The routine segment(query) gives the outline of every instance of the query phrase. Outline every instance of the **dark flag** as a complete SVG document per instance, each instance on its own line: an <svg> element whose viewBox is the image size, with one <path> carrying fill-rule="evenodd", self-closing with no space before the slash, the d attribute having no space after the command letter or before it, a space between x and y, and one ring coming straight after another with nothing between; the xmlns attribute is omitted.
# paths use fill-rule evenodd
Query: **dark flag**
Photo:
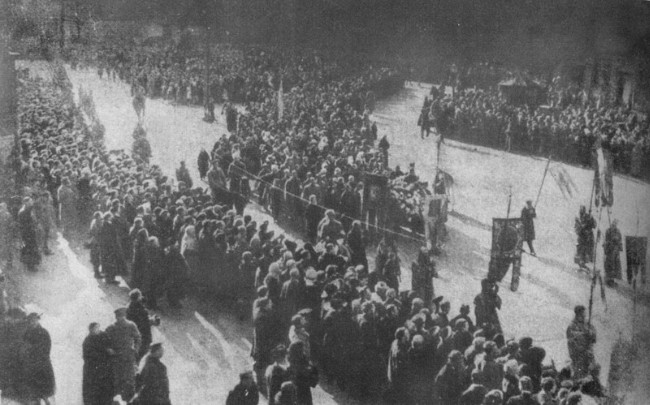
<svg viewBox="0 0 650 405"><path fill-rule="evenodd" d="M524 234L524 227L521 218L493 218L491 255L488 274L488 278L497 281L502 280L512 263L517 266L521 261L522 249Z"/></svg>

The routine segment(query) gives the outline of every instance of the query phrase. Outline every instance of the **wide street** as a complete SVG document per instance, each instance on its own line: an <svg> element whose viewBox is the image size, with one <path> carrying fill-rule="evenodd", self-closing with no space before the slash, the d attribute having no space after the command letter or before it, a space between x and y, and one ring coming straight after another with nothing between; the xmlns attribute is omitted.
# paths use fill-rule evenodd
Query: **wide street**
<svg viewBox="0 0 650 405"><path fill-rule="evenodd" d="M435 280L435 292L451 301L454 316L462 303L471 304L487 271L491 237L491 217L505 217L508 193L512 191L512 215L517 215L526 199L535 199L547 161L446 141L441 153L441 167L454 177L452 212L448 223L450 238L438 263L440 278ZM502 309L499 316L507 338L529 336L547 350L547 362L553 361L561 368L568 360L565 331L572 318L574 305L589 303L590 277L578 271L573 262L575 243L573 220L580 205L587 204L593 173L589 170L562 165L576 184L577 193L565 199L552 176L547 177L538 204L536 248L539 258L525 256L520 287L515 294L509 290L509 274L501 284ZM21 293L23 306L44 312L42 324L50 331L53 341L53 360L57 381L56 404L80 404L82 358L81 343L92 320L106 326L111 322L113 309L127 303L127 285L106 286L93 278L87 252L78 241L70 243L58 235L55 253L37 274L22 273L15 286ZM229 306L212 299L188 299L182 310L173 311L164 304L159 313L163 324L154 331L154 339L164 342L167 349L164 361L169 368L173 404L224 403L227 392L236 383L239 372L251 368L250 350L252 335L250 320L240 321ZM216 138L225 132L224 118L220 116L217 125L202 122L202 108L172 105L162 100L147 100L146 128L153 152L153 161L171 176L181 160L185 160L193 177L197 179L196 158L201 148L210 149ZM379 135L388 134L391 166L399 163L403 169L412 161L422 179L431 182L435 165L435 146L432 138L420 140L416 123L420 105L429 87L409 83L406 88L394 97L379 102L373 118L378 123ZM602 377L607 379L612 345L621 336L630 339L636 322L635 333L641 337L650 337L650 294L646 285L639 292L634 316L634 292L623 280L617 289L606 288L606 303L602 301L597 290L594 300L593 322L598 332L596 358L603 368ZM106 128L107 149L130 149L136 119L127 85L98 78L93 71L68 71L76 91L79 86L92 91L99 117ZM618 176L614 179L616 202L611 216L618 219L624 235L650 235L650 214L646 207L650 197L650 185ZM353 403L345 394L321 385L314 393L316 404ZM402 286L410 288L409 269L415 247L412 243L402 249ZM650 396L647 382L637 381L635 395L642 398ZM253 206L253 216L270 218ZM637 375L647 376L650 370L638 369Z"/></svg>

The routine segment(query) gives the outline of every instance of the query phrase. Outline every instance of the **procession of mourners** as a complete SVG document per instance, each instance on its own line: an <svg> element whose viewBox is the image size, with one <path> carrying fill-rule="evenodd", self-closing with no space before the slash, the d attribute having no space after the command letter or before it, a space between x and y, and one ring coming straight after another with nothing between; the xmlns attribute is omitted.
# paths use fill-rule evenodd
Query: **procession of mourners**
<svg viewBox="0 0 650 405"><path fill-rule="evenodd" d="M173 178L141 156L107 150L102 139L93 136L75 102L64 67L55 68L55 82L24 75L18 80L20 147L11 152L21 195L0 208L3 230L20 241L19 260L2 257L4 266L23 262L27 271L38 272L56 228L67 237L84 237L94 275L108 289L124 280L130 289L128 301L114 311L115 322L105 327L91 322L83 347L83 404L111 404L116 395L133 404L171 405L163 344L154 340L152 330L161 320L154 314L161 308L180 309L187 294L241 304L240 320L252 323L252 366L228 395L227 404L258 404L260 393L271 404L313 404L312 391L319 383L333 385L352 396L397 404L578 404L582 396L605 397L593 351L597 335L582 306L575 306L575 318L566 331L571 364L560 370L545 366L546 351L529 336L507 339L498 316L502 303L497 282L483 278L472 304L435 294L436 258L444 249L451 177L441 170L434 173L431 185L421 181L412 163L407 173L387 165L388 142L371 119L376 94L391 94L403 81L396 69L368 66L351 56L330 60L319 54L252 48L242 54L226 49L215 68L210 100L203 95L202 59L192 55L182 63L167 63L183 53L171 45L144 48L115 46L71 50L74 68L95 67L100 77L125 80L132 88L139 123L144 119L146 98L162 97L189 104L208 105L207 121L214 120L214 104L224 93L244 104L240 110L228 103L224 108L229 132L218 139L211 150L196 151L200 179L192 179L184 161ZM49 334L38 322L40 313L3 312L2 333L10 335L18 350L2 353L2 391L37 402L55 395ZM604 238L608 284L620 276L621 236L614 221ZM579 239L577 257L582 265L593 260L593 226L585 209L575 223ZM299 231L304 243L273 230L268 220L257 224L247 205L254 199L279 223ZM533 254L535 208L530 200L521 212L528 253ZM405 263L400 250L400 237L419 241L418 255ZM276 114L279 77L291 92L285 95L283 115ZM421 126L435 125L444 134L447 122L426 117ZM412 271L412 286L402 284L402 271ZM366 254L370 246L377 248L373 258Z"/></svg>

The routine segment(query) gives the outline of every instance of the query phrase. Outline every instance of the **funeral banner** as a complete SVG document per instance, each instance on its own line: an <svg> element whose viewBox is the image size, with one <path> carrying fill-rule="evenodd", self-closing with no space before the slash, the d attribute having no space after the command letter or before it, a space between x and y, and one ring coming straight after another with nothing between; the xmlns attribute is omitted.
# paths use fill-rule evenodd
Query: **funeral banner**
<svg viewBox="0 0 650 405"><path fill-rule="evenodd" d="M491 258L496 259L508 259L512 260L521 258L523 239L523 221L519 218L493 218L492 237Z"/></svg>

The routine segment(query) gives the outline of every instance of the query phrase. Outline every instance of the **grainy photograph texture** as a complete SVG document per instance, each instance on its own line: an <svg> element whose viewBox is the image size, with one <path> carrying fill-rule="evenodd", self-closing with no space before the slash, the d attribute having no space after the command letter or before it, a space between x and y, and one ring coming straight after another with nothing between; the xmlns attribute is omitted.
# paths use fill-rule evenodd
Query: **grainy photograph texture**
<svg viewBox="0 0 650 405"><path fill-rule="evenodd" d="M650 405L650 285L647 281L650 216L650 0L0 0L0 404L5 405L260 405Z"/></svg>

